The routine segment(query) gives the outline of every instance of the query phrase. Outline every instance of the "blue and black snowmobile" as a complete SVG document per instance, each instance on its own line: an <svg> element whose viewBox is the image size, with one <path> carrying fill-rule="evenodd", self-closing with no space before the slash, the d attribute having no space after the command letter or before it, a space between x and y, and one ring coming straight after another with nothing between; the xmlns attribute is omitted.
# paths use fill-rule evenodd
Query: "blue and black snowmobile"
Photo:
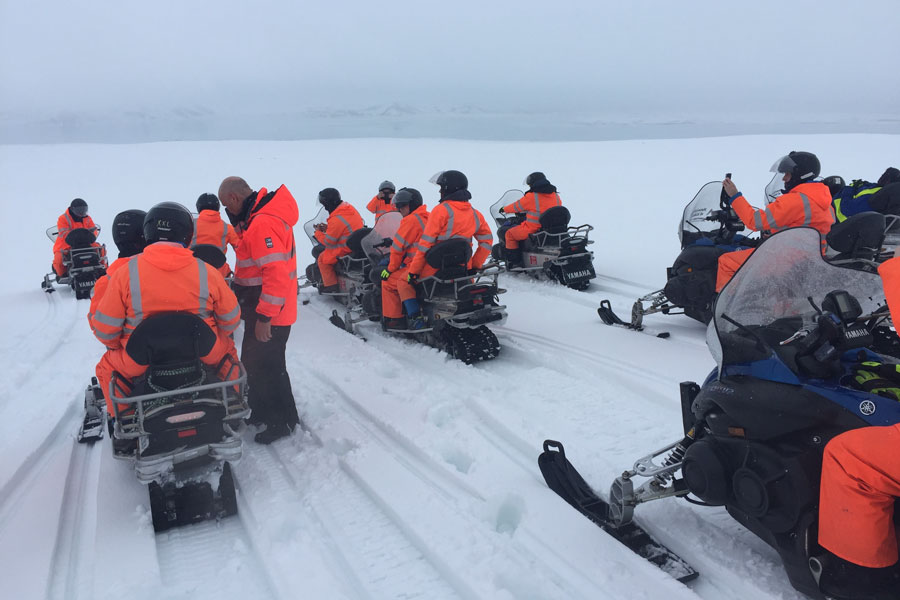
<svg viewBox="0 0 900 600"><path fill-rule="evenodd" d="M826 554L817 543L817 513L823 449L829 440L845 431L870 425L890 425L900 422L900 403L888 393L884 396L864 390L856 376L861 363L897 364L900 360L900 340L885 322L888 316L880 277L869 271L831 265L820 256L819 233L807 227L781 231L764 241L718 296L706 341L718 365L701 386L689 381L680 385L684 438L642 458L612 484L607 502L596 495L566 459L561 443L546 441L539 463L549 486L576 508L614 533L635 526L632 520L637 504L672 496L708 506L724 506L729 515L779 552L792 587L814 598L823 598L817 582L828 563L820 557ZM884 589L884 599L900 599L900 569L894 587Z"/></svg>

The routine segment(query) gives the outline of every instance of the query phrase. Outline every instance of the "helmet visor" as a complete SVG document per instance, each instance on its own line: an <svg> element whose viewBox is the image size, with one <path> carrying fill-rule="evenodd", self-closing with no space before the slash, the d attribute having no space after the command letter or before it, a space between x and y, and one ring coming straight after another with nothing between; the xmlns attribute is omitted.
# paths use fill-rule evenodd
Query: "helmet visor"
<svg viewBox="0 0 900 600"><path fill-rule="evenodd" d="M767 185L765 189L766 203L768 204L772 202L784 193L784 186L783 177L780 172L776 172L771 181Z"/></svg>
<svg viewBox="0 0 900 600"><path fill-rule="evenodd" d="M74 216L81 218L85 217L88 213L88 205L78 205L70 208L70 210Z"/></svg>
<svg viewBox="0 0 900 600"><path fill-rule="evenodd" d="M428 180L431 184L440 185L439 180L444 171L440 171L436 173Z"/></svg>
<svg viewBox="0 0 900 600"><path fill-rule="evenodd" d="M771 167L770 172L783 174L792 172L797 165L793 158L788 155L785 155L777 160Z"/></svg>

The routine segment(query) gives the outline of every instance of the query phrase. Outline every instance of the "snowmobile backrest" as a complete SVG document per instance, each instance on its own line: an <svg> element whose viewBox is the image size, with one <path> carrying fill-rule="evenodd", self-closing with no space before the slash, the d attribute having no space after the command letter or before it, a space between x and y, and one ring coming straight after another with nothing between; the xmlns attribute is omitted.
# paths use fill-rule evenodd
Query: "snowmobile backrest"
<svg viewBox="0 0 900 600"><path fill-rule="evenodd" d="M829 246L841 253L850 254L854 257L869 257L879 251L885 235L886 220L884 215L873 211L868 211L853 215L841 223L836 223L827 235L826 240Z"/></svg>
<svg viewBox="0 0 900 600"><path fill-rule="evenodd" d="M351 252L350 257L357 259L362 259L367 257L361 245L362 239L366 237L372 230L368 227L364 227L351 233L347 240L347 246Z"/></svg>
<svg viewBox="0 0 900 600"><path fill-rule="evenodd" d="M462 275L465 275L468 263L472 255L472 249L468 240L455 237L436 244L426 252L425 259L428 265L439 271L435 276L442 279L461 275L450 274L449 271L462 269Z"/></svg>
<svg viewBox="0 0 900 600"><path fill-rule="evenodd" d="M72 248L84 248L89 247L96 241L96 236L92 230L84 228L78 228L71 231L65 236L65 242Z"/></svg>
<svg viewBox="0 0 900 600"><path fill-rule="evenodd" d="M146 318L137 326L129 338L125 349L128 356L140 365L180 362L198 359L211 351L216 341L216 335L207 323L195 314L183 312L158 313Z"/></svg>
<svg viewBox="0 0 900 600"><path fill-rule="evenodd" d="M564 233L567 229L571 216L567 208L563 206L555 206L543 212L539 218L539 222L541 229L549 233L554 234Z"/></svg>
<svg viewBox="0 0 900 600"><path fill-rule="evenodd" d="M208 264L217 269L221 268L226 263L226 257L222 250L216 246L211 244L197 244L191 248L193 255Z"/></svg>

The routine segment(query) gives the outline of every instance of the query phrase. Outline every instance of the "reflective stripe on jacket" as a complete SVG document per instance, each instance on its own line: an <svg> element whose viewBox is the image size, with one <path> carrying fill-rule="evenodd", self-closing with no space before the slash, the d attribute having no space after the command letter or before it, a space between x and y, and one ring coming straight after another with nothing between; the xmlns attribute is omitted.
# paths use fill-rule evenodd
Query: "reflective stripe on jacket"
<svg viewBox="0 0 900 600"><path fill-rule="evenodd" d="M394 212L395 208L389 200L387 201L376 195L369 202L366 207L368 211L375 215L376 220L386 213Z"/></svg>
<svg viewBox="0 0 900 600"><path fill-rule="evenodd" d="M772 233L793 227L811 226L821 233L823 253L827 245L825 238L835 221L830 192L823 183L814 182L801 184L777 198L764 209L754 209L742 195L735 198L731 205L746 227L754 231L767 231Z"/></svg>
<svg viewBox="0 0 900 600"><path fill-rule="evenodd" d="M273 326L291 325L295 322L297 313L297 276L296 253L293 230L299 215L296 201L285 186L281 186L275 192L269 193L264 187L260 190L237 249L233 284L243 300L248 291L239 288L259 288L258 303L254 306L244 306L245 310L255 309L256 314L271 317Z"/></svg>
<svg viewBox="0 0 900 600"><path fill-rule="evenodd" d="M197 314L221 337L226 337L234 331L240 320L240 311L235 295L217 270L203 261L194 257L190 250L177 243L158 242L147 247L142 254L128 258L122 267L117 268L109 280L108 287L91 316L91 325L96 337L109 348L124 348L132 332L146 318L158 313L177 311Z"/></svg>
<svg viewBox="0 0 900 600"><path fill-rule="evenodd" d="M438 242L457 237L468 240L471 245L473 237L477 244L469 265L470 268L480 268L491 251L493 236L483 215L467 201L453 200L445 200L431 211L415 255L409 268L409 273L419 275L425 266L425 253Z"/></svg>
<svg viewBox="0 0 900 600"><path fill-rule="evenodd" d="M328 249L345 248L347 239L353 232L364 227L363 219L355 208L347 202L342 202L328 217L326 231L316 231L315 238ZM349 249L345 252L349 254Z"/></svg>
<svg viewBox="0 0 900 600"><path fill-rule="evenodd" d="M540 216L547 210L553 207L562 205L558 193L545 193L529 192L524 195L517 201L508 205L503 209L505 213L526 213L526 218L525 223L533 226L536 231L540 226Z"/></svg>
<svg viewBox="0 0 900 600"><path fill-rule="evenodd" d="M117 258L107 269L106 274L97 279L94 285L92 298L87 316L90 325L93 330L92 315L95 313L108 287L110 279L114 273L127 264L131 257Z"/></svg>
<svg viewBox="0 0 900 600"><path fill-rule="evenodd" d="M394 237L390 252L390 261L387 269L391 272L395 272L410 264L419 246L419 242L429 217L427 207L423 205L402 219L398 229Z"/></svg>

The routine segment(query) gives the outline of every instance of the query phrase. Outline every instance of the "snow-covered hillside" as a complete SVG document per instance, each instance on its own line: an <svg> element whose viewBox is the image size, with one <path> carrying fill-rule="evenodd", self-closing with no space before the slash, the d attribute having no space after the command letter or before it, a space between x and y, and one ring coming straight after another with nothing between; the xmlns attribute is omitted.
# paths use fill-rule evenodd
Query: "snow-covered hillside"
<svg viewBox="0 0 900 600"><path fill-rule="evenodd" d="M618 598L797 599L773 551L718 509L701 508L676 500L659 501L638 510L638 521L702 572L689 586L681 585L628 551L557 498L544 484L535 461L545 437L561 440L587 480L602 492L634 459L681 436L678 382L703 379L712 367L701 325L682 317L648 316L648 332L671 331L670 339L604 326L595 314L601 298L625 315L636 297L660 287L679 246L675 229L683 207L702 184L731 172L748 199L760 205L772 161L791 150L813 150L822 160L824 174L874 180L887 166L900 164L900 137L885 135L820 135L561 143L373 139L287 142L214 142L113 145L0 146L0 179L4 184L7 228L0 242L4 265L0 301L0 360L5 367L0 387L0 574L5 598L190 598L202 600L274 598L510 598L523 599ZM330 301L307 292L288 346L288 364L300 412L310 431L266 447L246 439L244 459L235 468L240 510L238 517L153 535L147 496L126 464L112 459L108 438L92 446L75 444L84 388L103 349L86 326L87 301L76 301L68 289L48 296L38 286L51 261L51 244L43 234L74 196L85 198L113 254L108 225L118 211L173 200L192 207L199 193L213 191L225 175L243 175L254 188L287 184L300 204L301 222L315 215L317 190L332 186L361 209L384 179L420 189L431 206L438 192L426 179L443 168L466 172L476 207L483 210L533 170L543 170L557 186L576 223L593 223L596 280L586 293L506 275L501 280L510 319L495 330L503 347L497 360L468 367L435 350L384 336L374 324L363 326L366 343L329 324ZM309 260L309 242L297 227L301 269Z"/></svg>

